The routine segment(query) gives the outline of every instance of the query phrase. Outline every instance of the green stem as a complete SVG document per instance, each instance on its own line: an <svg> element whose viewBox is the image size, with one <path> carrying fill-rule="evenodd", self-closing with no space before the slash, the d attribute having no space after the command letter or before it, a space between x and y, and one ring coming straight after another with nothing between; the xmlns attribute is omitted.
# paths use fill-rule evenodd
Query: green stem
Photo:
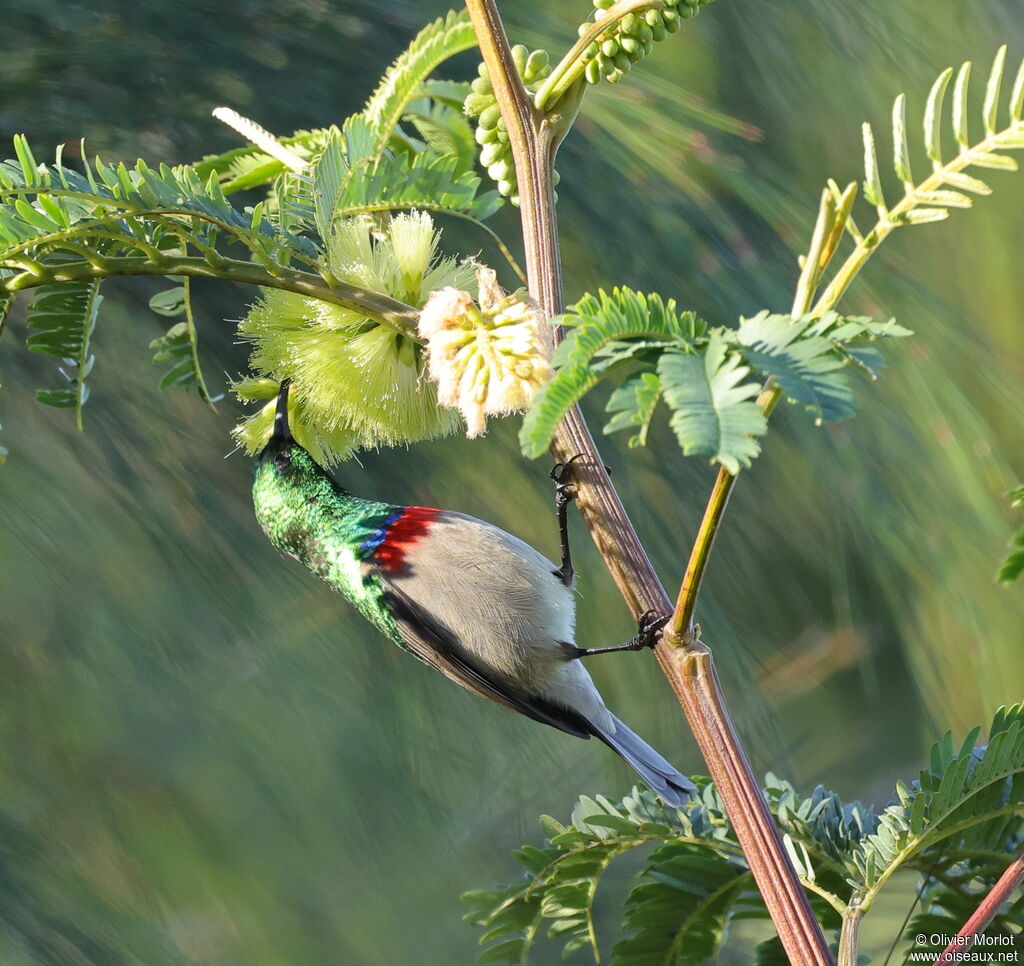
<svg viewBox="0 0 1024 966"><path fill-rule="evenodd" d="M682 637L694 627L693 617L700 588L718 529L737 476L720 468L714 484L686 566L673 615L668 627L671 634Z"/></svg>
<svg viewBox="0 0 1024 966"><path fill-rule="evenodd" d="M207 388L202 371L198 354L198 338L191 298L191 278L186 275L183 279L185 320L188 331L190 359L200 397L212 410L216 408Z"/></svg>
<svg viewBox="0 0 1024 966"><path fill-rule="evenodd" d="M669 631L685 644L693 635L695 609L701 586L716 536L738 475L720 467L714 483L690 554L673 613L668 626ZM759 400L766 419L776 406L781 395L781 390L769 380L765 385Z"/></svg>
<svg viewBox="0 0 1024 966"><path fill-rule="evenodd" d="M206 259L186 256L174 257L170 256L155 260L142 256L125 256L75 264L44 264L41 275L26 272L3 281L0 289L12 293L52 282L85 280L117 276L153 275L164 276L178 275L232 281L289 291L353 310L379 323L390 327L416 342L420 341L416 326L419 311L387 296L341 282L329 286L320 277L307 273L276 267L274 273L255 263L225 258L215 269Z"/></svg>
<svg viewBox="0 0 1024 966"><path fill-rule="evenodd" d="M588 25L586 30L555 67L535 94L534 103L538 110L550 110L583 74L587 63L584 52L602 33L631 13L638 13L651 9L665 9L667 5L661 0L619 0L598 20Z"/></svg>
<svg viewBox="0 0 1024 966"><path fill-rule="evenodd" d="M690 555L669 626L670 631L685 643L693 627L696 603L715 539L737 477L723 468L719 470L705 509ZM836 198L828 187L821 194L818 216L807 253L804 257L790 315L796 320L808 312L824 271L835 254L856 195L856 184L852 183ZM765 385L759 400L766 418L771 414L781 395L781 391L770 378Z"/></svg>

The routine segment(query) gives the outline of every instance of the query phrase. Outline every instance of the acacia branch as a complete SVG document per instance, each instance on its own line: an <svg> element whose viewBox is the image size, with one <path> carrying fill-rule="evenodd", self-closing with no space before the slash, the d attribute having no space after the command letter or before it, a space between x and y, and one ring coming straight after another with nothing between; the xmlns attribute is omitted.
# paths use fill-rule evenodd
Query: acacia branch
<svg viewBox="0 0 1024 966"><path fill-rule="evenodd" d="M933 966L946 966L962 961L964 953L973 946L978 935L990 924L1010 895L1024 880L1024 851L1022 851L1006 870L967 922L938 958L934 962Z"/></svg>
<svg viewBox="0 0 1024 966"><path fill-rule="evenodd" d="M271 270L253 262L219 257L215 266L208 258L189 256L162 256L158 258L143 256L99 257L93 254L93 261L37 263L19 275L0 280L0 294L16 292L54 282L78 281L118 276L156 275L213 278L285 290L350 309L392 328L411 339L420 342L417 330L418 310L388 296L335 280L330 285L320 276L276 266Z"/></svg>
<svg viewBox="0 0 1024 966"><path fill-rule="evenodd" d="M833 961L823 935L783 844L729 715L709 650L695 635L667 633L654 652L686 716L791 963L795 966L831 966ZM516 71L495 0L465 0L508 136L517 176L530 293L550 317L564 310L552 178L554 155L567 127L567 114L556 109L575 99L563 95L551 114L536 110ZM607 475L597 448L578 407L572 408L554 437L553 452L560 461L582 453L584 459L575 464L578 508L608 568L635 617L648 610L668 614L672 606Z"/></svg>

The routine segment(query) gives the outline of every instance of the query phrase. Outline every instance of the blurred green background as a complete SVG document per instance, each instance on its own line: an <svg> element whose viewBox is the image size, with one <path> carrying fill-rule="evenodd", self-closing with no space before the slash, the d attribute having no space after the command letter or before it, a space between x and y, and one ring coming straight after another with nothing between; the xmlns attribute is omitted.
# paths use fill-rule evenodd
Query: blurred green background
<svg viewBox="0 0 1024 966"><path fill-rule="evenodd" d="M328 590L270 548L251 517L248 460L229 451L238 405L226 398L213 415L193 396L160 393L146 346L165 326L145 308L158 282L108 285L84 436L68 414L36 405L34 387L55 384L51 361L25 352L17 313L0 352L2 439L12 453L0 481L0 962L20 964L470 964L475 932L460 921L459 891L515 876L508 848L536 839L540 811L565 818L578 793L623 794L633 778L601 745L576 741L474 698L385 643ZM1024 693L1023 589L993 583L1013 520L1001 495L1022 478L1024 177L992 172L996 195L943 224L899 231L855 287L847 309L895 316L919 335L891 349L886 379L859 392L863 411L853 422L818 430L797 412L780 411L763 456L737 487L698 612L756 768L882 804L897 777L914 774L932 737L951 726L959 734ZM918 117L935 74L969 57L983 77L998 43L1008 42L1014 65L1024 53L1019 0L861 0L718 0L624 81L592 92L558 162L568 298L602 282L656 289L720 323L766 307L786 311L823 179L858 176L862 119L887 132L890 99L902 89ZM84 136L104 157L182 162L238 143L209 111L226 103L278 133L330 123L359 108L382 70L443 3L252 0L157 2L1 0L0 137L26 132L40 155ZM437 503L485 517L556 554L547 466L518 458L513 419L473 444L457 439L366 455L337 474L353 491L401 502ZM647 450L628 452L619 438L606 441L604 455L667 586L675 586L714 471L699 461L683 461L662 424ZM668 689L649 656L616 655L591 667L610 705L686 771L703 769ZM214 386L246 367L232 329L254 292L199 283L204 362ZM626 639L632 622L577 524L581 643ZM512 38L559 51L571 42L588 3L506 2ZM905 881L866 931L868 952L885 947L910 895ZM452 250L478 251L481 239L452 224L445 237ZM613 895L601 898L606 941L617 926ZM516 213L503 211L496 227L514 238Z"/></svg>

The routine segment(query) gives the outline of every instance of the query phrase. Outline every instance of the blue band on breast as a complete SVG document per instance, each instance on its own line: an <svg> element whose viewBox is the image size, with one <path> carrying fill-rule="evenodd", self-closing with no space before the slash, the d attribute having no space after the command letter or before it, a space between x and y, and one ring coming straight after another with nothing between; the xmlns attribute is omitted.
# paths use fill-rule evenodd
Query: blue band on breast
<svg viewBox="0 0 1024 966"><path fill-rule="evenodd" d="M375 552L387 539L388 534L391 528L405 514L405 508L399 508L384 518L379 527L374 530L371 534L358 548L358 555L362 559L372 556Z"/></svg>

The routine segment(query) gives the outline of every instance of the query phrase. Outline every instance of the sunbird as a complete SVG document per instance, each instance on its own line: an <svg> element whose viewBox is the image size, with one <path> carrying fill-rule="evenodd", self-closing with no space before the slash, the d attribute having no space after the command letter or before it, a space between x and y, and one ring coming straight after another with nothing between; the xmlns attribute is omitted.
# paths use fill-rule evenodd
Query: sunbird
<svg viewBox="0 0 1024 966"><path fill-rule="evenodd" d="M696 789L692 783L607 709L581 658L600 653L653 647L665 620L643 615L637 636L622 645L585 649L575 645L574 573L570 558L565 509L573 494L565 463L553 470L563 559L559 567L525 542L495 526L462 513L418 506L397 506L352 495L340 486L290 434L287 407L288 382L281 382L271 439L256 459L253 493L256 518L275 547L295 558L342 595L387 638L470 691L535 720L586 740L594 735L620 755L669 806L682 806Z"/></svg>

